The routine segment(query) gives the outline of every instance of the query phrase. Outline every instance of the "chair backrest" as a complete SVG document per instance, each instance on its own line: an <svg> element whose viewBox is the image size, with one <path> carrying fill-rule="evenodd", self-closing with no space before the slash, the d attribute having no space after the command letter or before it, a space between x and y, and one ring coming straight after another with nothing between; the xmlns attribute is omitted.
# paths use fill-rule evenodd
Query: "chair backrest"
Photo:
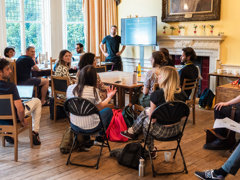
<svg viewBox="0 0 240 180"><path fill-rule="evenodd" d="M96 69L97 73L104 72L106 72L106 66L100 66L96 67Z"/></svg>
<svg viewBox="0 0 240 180"><path fill-rule="evenodd" d="M177 123L181 121L183 117L188 117L190 112L189 108L184 102L178 101L174 101L172 102L168 102L161 105L156 108L153 112L151 116L151 120L153 119L157 119L157 123L163 125L169 125Z"/></svg>
<svg viewBox="0 0 240 180"><path fill-rule="evenodd" d="M55 63L57 60L58 59L52 59L54 58L50 57L50 64L51 72L51 76L54 75L53 71L53 67Z"/></svg>
<svg viewBox="0 0 240 180"><path fill-rule="evenodd" d="M69 78L67 77L51 76L52 80L51 78L52 84L52 90L54 94L54 96L58 94L61 94L66 95L66 92L69 85Z"/></svg>
<svg viewBox="0 0 240 180"><path fill-rule="evenodd" d="M193 91L193 93L191 97L191 100L195 100L198 88L199 80L199 78L193 80L191 79L184 79L183 85L182 88L183 91L189 90Z"/></svg>
<svg viewBox="0 0 240 180"><path fill-rule="evenodd" d="M13 125L9 125L8 127L4 125L0 125L0 135L1 133L2 132L12 132L13 130L14 129L10 129L9 126L15 126L15 128L17 123L16 120L16 116L14 106L13 99L13 95L11 94L8 94L4 95L0 95L0 120L8 121L12 121L13 123Z"/></svg>
<svg viewBox="0 0 240 180"><path fill-rule="evenodd" d="M12 73L12 74L10 78L10 82L15 83L13 84L17 85L17 79L16 64L16 60L12 60L14 61L10 62L10 66Z"/></svg>
<svg viewBox="0 0 240 180"><path fill-rule="evenodd" d="M70 113L77 116L87 116L95 114L99 114L99 112L96 106L88 100L83 98L78 97L75 97L67 99L65 103L64 104L64 108L66 113Z"/></svg>

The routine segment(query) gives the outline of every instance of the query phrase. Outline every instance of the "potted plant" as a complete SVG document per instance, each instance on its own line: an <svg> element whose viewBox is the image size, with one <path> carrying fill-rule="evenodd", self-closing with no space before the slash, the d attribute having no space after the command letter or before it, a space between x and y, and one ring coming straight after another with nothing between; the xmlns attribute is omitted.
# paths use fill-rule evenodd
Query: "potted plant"
<svg viewBox="0 0 240 180"><path fill-rule="evenodd" d="M173 35L173 32L176 28L174 26L170 26L171 31L171 35Z"/></svg>
<svg viewBox="0 0 240 180"><path fill-rule="evenodd" d="M167 34L166 33L167 26L163 26L163 34Z"/></svg>
<svg viewBox="0 0 240 180"><path fill-rule="evenodd" d="M194 35L198 34L197 33L197 28L198 26L194 24L193 29L194 27Z"/></svg>
<svg viewBox="0 0 240 180"><path fill-rule="evenodd" d="M212 36L213 34L214 25L209 25L210 27L210 32Z"/></svg>
<svg viewBox="0 0 240 180"><path fill-rule="evenodd" d="M180 36L182 34L183 36L184 32L184 26L178 25L178 32Z"/></svg>

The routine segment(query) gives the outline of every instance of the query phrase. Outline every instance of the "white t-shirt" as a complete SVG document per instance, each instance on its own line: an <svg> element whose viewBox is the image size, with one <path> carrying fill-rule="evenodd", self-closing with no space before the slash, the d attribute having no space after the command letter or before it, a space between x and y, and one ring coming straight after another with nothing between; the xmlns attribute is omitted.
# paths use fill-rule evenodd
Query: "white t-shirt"
<svg viewBox="0 0 240 180"><path fill-rule="evenodd" d="M98 115L96 114L95 114L88 116L76 116L70 113L70 119L71 123L72 123L77 126L83 129L90 129L94 128L99 124L100 120ZM96 99L94 95L93 86L84 86L83 92L82 94L82 98L89 100L91 102L96 105L97 103L98 105L101 101L98 90L96 89L97 94L98 98L98 100ZM78 96L73 94L73 90L76 86L76 84L72 84L74 85L70 85L67 90L67 98L76 97Z"/></svg>

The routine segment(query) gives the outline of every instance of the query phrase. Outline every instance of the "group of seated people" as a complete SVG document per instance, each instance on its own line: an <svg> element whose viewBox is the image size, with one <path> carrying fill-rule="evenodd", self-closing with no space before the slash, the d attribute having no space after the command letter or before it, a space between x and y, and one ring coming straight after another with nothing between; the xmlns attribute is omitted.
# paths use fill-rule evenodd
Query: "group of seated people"
<svg viewBox="0 0 240 180"><path fill-rule="evenodd" d="M194 64L196 57L195 51L192 48L188 47L182 49L181 61L184 65L182 69L178 72L174 67L174 63L170 57L168 51L164 48L152 53L151 62L153 68L146 73L146 77L144 82L143 93L140 99L140 104L144 106L145 110L138 116L133 125L121 134L130 139L135 139L137 135L141 132L146 136L147 129L152 112L160 105L164 103L177 100L186 101L189 97L191 93L190 91L183 92L181 89L184 79L195 79L199 78L199 70ZM72 57L71 51L66 50L62 50L59 55L55 68L55 75L60 76L69 77L71 84L67 89L67 98L76 97L81 97L87 99L97 106L105 128L110 124L113 114L111 109L106 107L116 92L116 88L105 86L101 81L100 77L96 71L96 55L90 52L82 54L78 64L78 70L75 82L70 79L69 73ZM13 94L14 104L17 111L17 116L23 126L27 126L24 120L24 116L31 114L33 118L33 130L34 144L37 145L41 144L39 137L39 127L41 116L41 108L46 100L46 95L49 84L49 80L45 78L31 78L31 71L38 71L39 69L35 60L35 48L31 46L26 49L26 55L21 56L16 60L17 72L17 84L41 86L41 100L35 98L23 104L19 96L16 86L8 81L11 75L11 70L9 66L9 61L3 58L0 59L0 94ZM70 114L71 128L76 131L80 131L79 127L85 129L99 128L100 119L93 117L87 117L83 120L79 121L77 116ZM172 137L179 133L180 129L179 124L169 125L168 127L159 125L153 120L153 127L149 133L157 137ZM226 107L230 107L229 105L240 103L240 96L233 100L225 103L220 103L216 105L215 113L221 114ZM152 156L154 159L156 157L154 139L149 135L146 143L149 149L153 151ZM230 158L239 156L239 146ZM222 169L226 174L234 172L226 168L227 164ZM14 52L7 51L5 56L14 57ZM159 88L155 92L153 88L156 82ZM223 112L222 118L230 115ZM211 170L211 175L220 173ZM199 176L203 175L200 171L195 173ZM232 163L236 164L236 161L228 160ZM239 113L236 118L240 119ZM237 170L239 167L239 161L238 163ZM11 139L6 137L6 140ZM236 165L233 169L236 170Z"/></svg>

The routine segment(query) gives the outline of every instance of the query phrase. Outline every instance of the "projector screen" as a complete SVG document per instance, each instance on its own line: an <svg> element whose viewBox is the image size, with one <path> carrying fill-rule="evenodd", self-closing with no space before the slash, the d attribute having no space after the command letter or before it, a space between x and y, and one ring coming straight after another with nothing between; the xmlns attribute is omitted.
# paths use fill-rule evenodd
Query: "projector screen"
<svg viewBox="0 0 240 180"><path fill-rule="evenodd" d="M136 46L134 45L144 46L153 45L157 45L157 17L155 16L151 17L147 17L131 18L125 18L121 19L121 44L124 45L131 45Z"/></svg>

